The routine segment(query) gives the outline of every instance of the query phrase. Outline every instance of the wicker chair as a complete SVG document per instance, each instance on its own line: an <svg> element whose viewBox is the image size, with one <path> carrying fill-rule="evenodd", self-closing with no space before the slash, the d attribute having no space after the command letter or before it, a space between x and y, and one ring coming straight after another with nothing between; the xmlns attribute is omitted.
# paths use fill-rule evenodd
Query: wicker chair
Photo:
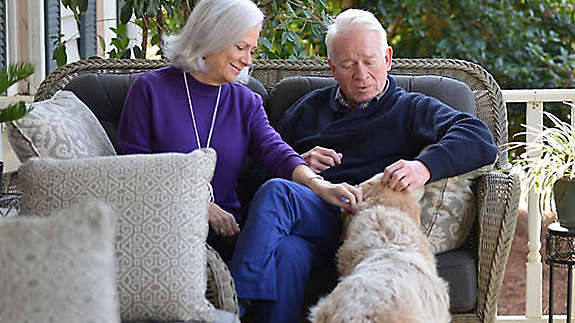
<svg viewBox="0 0 575 323"><path fill-rule="evenodd" d="M477 254L478 272L478 284L477 307L472 313L453 314L453 322L494 322L497 312L497 302L516 224L519 193L518 177L500 171L495 171L481 177L475 185L477 209L477 220L474 238L469 241ZM496 144L500 147L496 164L496 170L504 170L508 167L507 154L503 147L507 142L507 115L500 88L490 74L478 65L464 61L448 59L394 59L391 74L405 74L409 75L432 74L446 76L465 82L474 92L477 106L477 116L486 123L493 135ZM117 74L136 73L165 66L168 62L161 60L89 60L74 63L64 66L51 73L40 86L35 97L35 101L43 100L52 96L56 91L64 88L73 79L82 75L97 73L113 73ZM287 76L302 75L332 75L326 61L316 60L303 61L293 60L255 60L253 66L252 76L260 81L269 90L279 81ZM207 296L217 308L237 313L237 299L230 274L222 260L212 249L208 247L208 287Z"/></svg>

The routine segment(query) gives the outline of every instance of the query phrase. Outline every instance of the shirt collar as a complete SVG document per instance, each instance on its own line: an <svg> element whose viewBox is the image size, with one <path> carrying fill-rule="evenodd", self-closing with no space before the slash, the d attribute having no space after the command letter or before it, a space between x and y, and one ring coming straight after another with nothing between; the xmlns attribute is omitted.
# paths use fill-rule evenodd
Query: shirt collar
<svg viewBox="0 0 575 323"><path fill-rule="evenodd" d="M371 100L363 102L360 103L358 108L361 109L367 109L371 103L376 102L383 97L389 86L389 80L386 80L386 83L382 91L375 96ZM337 89L335 97L337 102L344 107L348 109L353 110L355 109L349 102L345 97L345 96L341 90L341 88L338 84L338 89Z"/></svg>

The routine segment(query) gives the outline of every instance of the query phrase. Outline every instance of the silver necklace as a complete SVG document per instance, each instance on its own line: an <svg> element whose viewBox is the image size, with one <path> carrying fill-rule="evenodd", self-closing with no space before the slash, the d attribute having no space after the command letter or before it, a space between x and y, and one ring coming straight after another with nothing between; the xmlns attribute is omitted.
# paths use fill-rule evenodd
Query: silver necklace
<svg viewBox="0 0 575 323"><path fill-rule="evenodd" d="M195 118L193 107L192 105L190 92L188 84L187 77L185 72L183 72L184 82L185 84L189 107L191 113L195 134L198 149L202 148L200 143L199 134ZM221 92L221 86L218 86L218 93L215 105L208 137L206 143L206 148L209 148L213 131L215 124L216 117L218 109ZM208 183L209 195L210 199L210 203L213 203L214 201L213 187L212 187L211 183Z"/></svg>
<svg viewBox="0 0 575 323"><path fill-rule="evenodd" d="M185 71L183 73L184 81L186 89L187 96L193 124L198 148L202 148L199 137L199 133L198 131L193 108L191 100L190 92L187 79ZM221 92L221 86L218 86L218 93L215 106L210 128L208 136L206 143L206 148L209 148L213 131L215 124L216 117L218 109Z"/></svg>

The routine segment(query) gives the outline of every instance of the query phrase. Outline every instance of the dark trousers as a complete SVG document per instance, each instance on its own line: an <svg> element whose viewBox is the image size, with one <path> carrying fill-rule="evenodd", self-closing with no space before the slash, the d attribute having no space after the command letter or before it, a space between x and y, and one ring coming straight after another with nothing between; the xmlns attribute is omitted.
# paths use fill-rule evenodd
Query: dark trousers
<svg viewBox="0 0 575 323"><path fill-rule="evenodd" d="M238 240L230 266L238 297L255 300L263 300L256 305L258 322L299 322L305 291L310 274L313 270L330 263L338 246L342 225L339 208L326 203L308 188L293 182L281 179L272 179L264 184L258 191L251 202L247 220Z"/></svg>

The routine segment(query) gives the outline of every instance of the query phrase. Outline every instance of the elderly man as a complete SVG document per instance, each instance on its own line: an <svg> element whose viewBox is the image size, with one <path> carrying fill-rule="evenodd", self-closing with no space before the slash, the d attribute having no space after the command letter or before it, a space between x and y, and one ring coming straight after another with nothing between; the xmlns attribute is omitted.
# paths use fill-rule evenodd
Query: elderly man
<svg viewBox="0 0 575 323"><path fill-rule="evenodd" d="M328 30L326 37L329 62L337 85L313 91L301 99L286 111L280 126L282 137L298 151L317 174L311 181L344 182L355 185L380 172L384 173L382 180L395 190L410 191L432 181L466 172L493 162L496 156L496 148L489 130L480 120L468 114L456 111L436 99L417 93L409 93L397 86L394 78L388 75L392 59L392 48L388 46L384 29L375 17L369 12L352 9L340 13ZM250 300L255 300L258 322L297 322L300 318L304 292L311 271L327 264L333 258L341 228L340 210L324 202L310 190L302 186L275 179L263 185L252 200L247 221L241 233L231 265L232 272L242 307ZM351 186L346 197L352 205L363 198ZM427 151L419 156L420 151L427 146Z"/></svg>

